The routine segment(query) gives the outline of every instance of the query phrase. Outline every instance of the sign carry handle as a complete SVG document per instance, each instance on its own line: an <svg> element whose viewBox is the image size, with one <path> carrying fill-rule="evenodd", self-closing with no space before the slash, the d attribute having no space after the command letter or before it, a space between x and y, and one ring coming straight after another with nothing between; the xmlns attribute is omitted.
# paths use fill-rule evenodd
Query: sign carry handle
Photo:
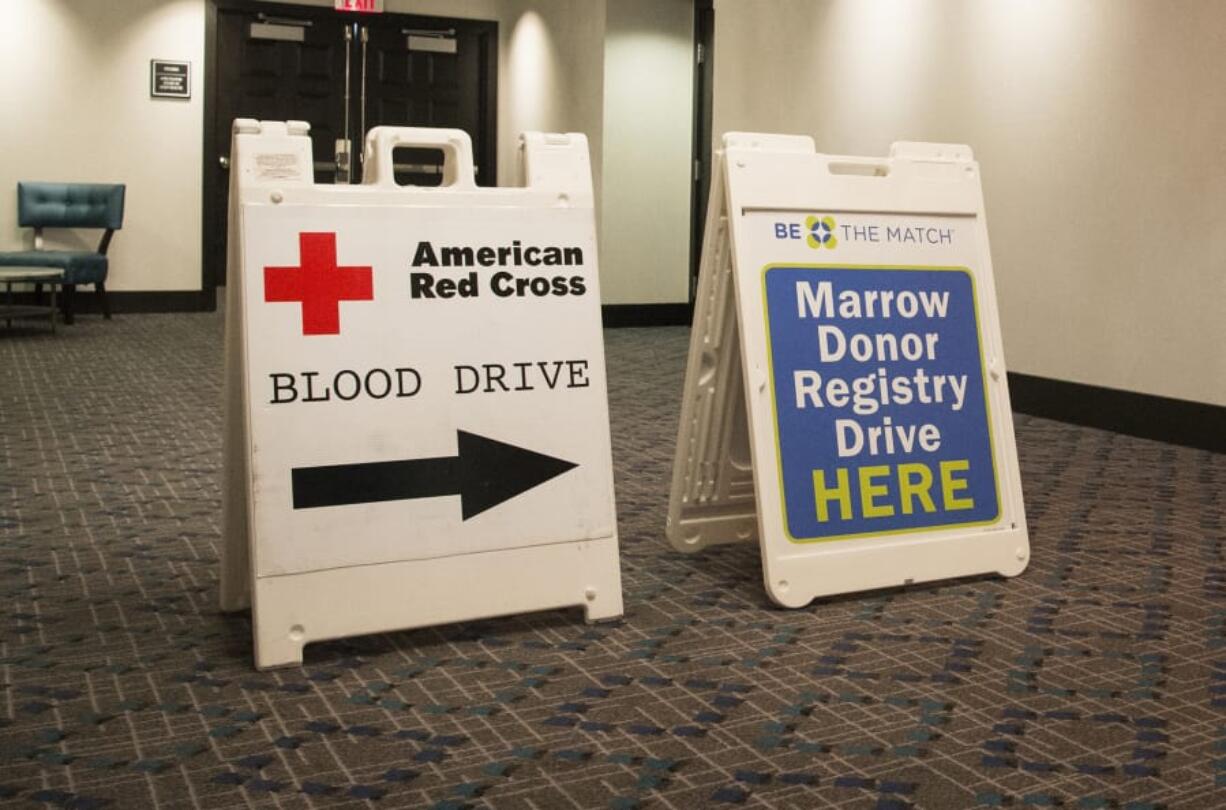
<svg viewBox="0 0 1226 810"><path fill-rule="evenodd" d="M476 188L471 137L460 129L435 129L412 127L379 126L372 128L366 137L364 147L365 174L362 185L390 188L401 187L395 180L393 153L396 148L435 148L441 150L444 158L442 188L472 190Z"/></svg>

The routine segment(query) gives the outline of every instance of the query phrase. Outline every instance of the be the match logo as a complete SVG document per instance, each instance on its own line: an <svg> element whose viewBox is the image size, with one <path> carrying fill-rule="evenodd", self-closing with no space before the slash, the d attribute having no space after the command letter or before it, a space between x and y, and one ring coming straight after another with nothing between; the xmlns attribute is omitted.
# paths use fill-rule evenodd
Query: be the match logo
<svg viewBox="0 0 1226 810"><path fill-rule="evenodd" d="M837 223L833 216L821 214L808 215L803 223L795 222L777 222L773 224L775 238L779 240L804 240L809 247L815 250L827 249L832 250L838 246L839 239L836 233Z"/></svg>
<svg viewBox="0 0 1226 810"><path fill-rule="evenodd" d="M812 249L835 249L839 241L835 235L836 222L832 216L824 216L820 217L812 215L805 220L805 225L808 231L806 242Z"/></svg>
<svg viewBox="0 0 1226 810"><path fill-rule="evenodd" d="M833 215L826 214L810 214L802 221L785 222L779 221L772 223L774 239L779 240L803 241L812 250L832 250L844 243L895 244L923 246L943 246L953 244L953 228L936 226L931 224L897 225L886 225L853 217L853 223L838 223Z"/></svg>

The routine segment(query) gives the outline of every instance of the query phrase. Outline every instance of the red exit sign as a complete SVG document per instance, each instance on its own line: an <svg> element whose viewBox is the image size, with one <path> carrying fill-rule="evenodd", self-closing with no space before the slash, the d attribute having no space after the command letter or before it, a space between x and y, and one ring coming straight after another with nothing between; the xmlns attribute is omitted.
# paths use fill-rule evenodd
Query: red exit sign
<svg viewBox="0 0 1226 810"><path fill-rule="evenodd" d="M341 11L345 11L367 13L382 13L384 10L384 0L334 0L335 9Z"/></svg>

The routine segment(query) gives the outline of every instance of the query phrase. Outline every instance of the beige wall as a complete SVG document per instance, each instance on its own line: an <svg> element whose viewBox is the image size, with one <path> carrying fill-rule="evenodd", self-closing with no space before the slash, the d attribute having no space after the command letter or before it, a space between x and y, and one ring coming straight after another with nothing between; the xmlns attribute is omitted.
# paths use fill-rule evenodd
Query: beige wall
<svg viewBox="0 0 1226 810"><path fill-rule="evenodd" d="M44 0L40 2L5 3L0 24L0 98L4 99L5 119L0 136L0 249L27 249L33 244L29 229L18 229L15 187L20 180L122 182L128 185L125 225L111 247L112 266L108 290L188 290L200 288L200 188L202 97L199 70L203 57L204 10L202 0L125 0L121 4L88 0ZM149 98L149 59L191 60L195 72L191 101ZM56 233L65 246L96 246L99 232L87 231L76 234Z"/></svg>
<svg viewBox="0 0 1226 810"><path fill-rule="evenodd" d="M602 134L602 86L604 67L602 52L605 33L605 0L517 0L509 4L502 32L505 53L500 74L500 86L507 94L506 101L500 101L500 126L507 134L501 139L506 152L506 185L515 180L517 138L524 131L580 132L588 135L598 190ZM505 160L500 152L500 167Z"/></svg>
<svg viewBox="0 0 1226 810"><path fill-rule="evenodd" d="M601 241L601 287L603 302L611 304L685 303L688 299L692 139L693 57L693 0L609 0L605 36L605 49Z"/></svg>
<svg viewBox="0 0 1226 810"><path fill-rule="evenodd" d="M1217 0L1026 0L716 0L715 134L735 129L813 134L823 152L884 155L893 139L968 142L981 163L1008 365L1015 371L1226 406L1226 100L1226 4Z"/></svg>

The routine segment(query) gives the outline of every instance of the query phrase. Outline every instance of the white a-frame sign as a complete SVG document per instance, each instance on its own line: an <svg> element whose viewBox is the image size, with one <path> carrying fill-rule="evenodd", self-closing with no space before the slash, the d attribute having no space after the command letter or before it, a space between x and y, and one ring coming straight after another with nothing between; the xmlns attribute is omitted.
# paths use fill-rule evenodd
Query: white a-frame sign
<svg viewBox="0 0 1226 810"><path fill-rule="evenodd" d="M583 135L524 135L521 187L477 188L470 140L463 131L379 127L366 136L363 185L315 185L306 124L239 120L234 131L228 289L224 609L252 607L257 667L301 663L304 644L317 640L568 606L583 606L589 621L615 617L622 612L590 166ZM440 187L401 186L394 157L403 149L442 153Z"/></svg>
<svg viewBox="0 0 1226 810"><path fill-rule="evenodd" d="M759 541L767 591L776 604L799 608L819 596L982 573L1018 574L1027 566L1029 550L978 168L966 146L896 142L887 160L818 155L810 137L726 134L711 192L667 525L668 540L680 551L697 551L716 543Z"/></svg>

